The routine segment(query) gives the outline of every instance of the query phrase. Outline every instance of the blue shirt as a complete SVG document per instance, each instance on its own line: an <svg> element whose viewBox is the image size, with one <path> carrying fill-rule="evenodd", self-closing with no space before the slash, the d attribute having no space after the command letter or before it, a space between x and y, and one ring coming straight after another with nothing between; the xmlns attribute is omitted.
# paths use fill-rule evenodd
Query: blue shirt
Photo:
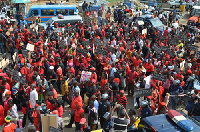
<svg viewBox="0 0 200 132"><path fill-rule="evenodd" d="M182 87L180 85L175 87L174 84L171 84L169 88L169 91L171 95L177 95L182 92L184 91Z"/></svg>
<svg viewBox="0 0 200 132"><path fill-rule="evenodd" d="M142 116L142 118L149 117L147 116L152 116L152 111L150 107L149 106L145 108L142 108L141 112Z"/></svg>

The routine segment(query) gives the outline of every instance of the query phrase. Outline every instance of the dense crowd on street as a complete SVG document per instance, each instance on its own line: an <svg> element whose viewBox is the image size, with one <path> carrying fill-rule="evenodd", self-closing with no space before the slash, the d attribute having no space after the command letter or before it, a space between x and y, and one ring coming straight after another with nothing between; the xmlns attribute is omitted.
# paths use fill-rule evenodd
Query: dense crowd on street
<svg viewBox="0 0 200 132"><path fill-rule="evenodd" d="M29 132L42 131L41 114L53 114L58 116L58 129L63 130L68 128L72 128L72 124L75 124L75 131L89 132L94 130L101 129L105 131L132 132L138 130L138 122L142 123L143 118L160 114L164 114L170 109L176 110L184 102L185 108L188 112L188 116L200 116L200 106L199 93L194 84L194 82L199 80L200 72L200 61L192 50L188 49L187 46L195 44L195 39L196 31L179 24L179 18L176 14L178 10L173 10L169 14L165 14L154 6L150 9L136 9L133 13L133 10L125 8L124 9L106 10L102 7L98 10L91 10L91 6L84 2L82 7L83 9L83 18L92 20L87 24L79 21L76 25L64 24L64 32L53 32L56 26L56 22L54 28L50 25L44 30L35 30L34 27L41 22L40 17L33 23L35 26L30 26L20 15L18 11L15 16L10 16L10 22L6 19L1 18L0 23L1 27L0 32L0 44L2 59L11 57L8 65L0 70L0 131L7 132L22 131L27 126ZM165 28L162 32L153 27L146 25L141 25L137 23L137 17L144 15L151 13L151 17L158 18L169 26ZM135 97L134 90L152 89L151 96ZM63 113L66 112L67 106L70 107L70 120L68 125L63 120ZM91 73L90 78L82 83L81 78L83 71ZM127 109L128 102L127 95L134 101L134 108ZM178 43L169 40L181 35L186 37L183 41L177 38ZM158 74L165 77L165 80L155 79L153 74ZM155 46L159 48L168 47L171 52L163 50L159 53ZM26 48L28 44L34 45L34 51L27 51ZM106 54L97 53L98 49L106 51ZM19 111L23 112L23 118L19 118ZM86 53L78 52L77 48L88 52ZM143 29L147 29L147 33L142 33ZM108 47L115 49L108 52ZM13 18L17 18L15 22ZM88 116L83 114L88 113Z"/></svg>

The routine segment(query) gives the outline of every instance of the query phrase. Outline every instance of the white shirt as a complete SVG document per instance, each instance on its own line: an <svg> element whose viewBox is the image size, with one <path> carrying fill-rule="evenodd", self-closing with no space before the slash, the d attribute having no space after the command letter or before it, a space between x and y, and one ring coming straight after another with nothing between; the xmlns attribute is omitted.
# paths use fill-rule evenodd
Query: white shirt
<svg viewBox="0 0 200 132"><path fill-rule="evenodd" d="M94 106L96 109L98 114L99 104L97 100L95 100L94 102Z"/></svg>
<svg viewBox="0 0 200 132"><path fill-rule="evenodd" d="M112 67L110 72L110 76L113 77L114 77L114 73L117 72L116 68L114 67Z"/></svg>
<svg viewBox="0 0 200 132"><path fill-rule="evenodd" d="M38 94L36 90L37 89L35 89L31 91L30 94L30 100L33 108L35 108L36 102L38 99Z"/></svg>
<svg viewBox="0 0 200 132"><path fill-rule="evenodd" d="M6 89L5 89L2 95L2 98L4 102L6 99L5 95L7 91L10 91Z"/></svg>
<svg viewBox="0 0 200 132"><path fill-rule="evenodd" d="M111 54L111 58L110 63L111 64L115 61L116 57L116 55L115 54Z"/></svg>
<svg viewBox="0 0 200 132"><path fill-rule="evenodd" d="M176 30L178 27L179 26L177 22L176 21L173 25Z"/></svg>

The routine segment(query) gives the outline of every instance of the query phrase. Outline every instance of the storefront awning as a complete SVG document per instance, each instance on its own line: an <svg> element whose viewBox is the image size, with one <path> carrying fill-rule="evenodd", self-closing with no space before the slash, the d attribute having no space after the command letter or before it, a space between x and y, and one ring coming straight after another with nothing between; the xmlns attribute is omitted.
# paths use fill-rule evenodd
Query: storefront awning
<svg viewBox="0 0 200 132"><path fill-rule="evenodd" d="M11 3L29 3L31 1L29 0L11 0Z"/></svg>

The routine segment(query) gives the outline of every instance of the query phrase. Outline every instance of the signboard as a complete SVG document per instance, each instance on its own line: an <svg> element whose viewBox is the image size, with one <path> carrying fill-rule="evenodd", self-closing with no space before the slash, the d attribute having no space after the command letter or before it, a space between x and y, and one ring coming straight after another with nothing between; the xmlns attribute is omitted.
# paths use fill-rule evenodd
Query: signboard
<svg viewBox="0 0 200 132"><path fill-rule="evenodd" d="M88 51L87 49L76 48L76 52L79 53L80 53L85 56L87 55Z"/></svg>
<svg viewBox="0 0 200 132"><path fill-rule="evenodd" d="M160 47L158 47L155 43L152 47L156 52L161 53L161 51L162 51Z"/></svg>
<svg viewBox="0 0 200 132"><path fill-rule="evenodd" d="M186 45L186 49L192 50L193 51L197 51L198 50L198 46L194 45L188 44Z"/></svg>
<svg viewBox="0 0 200 132"><path fill-rule="evenodd" d="M32 17L28 17L27 20L30 21L36 21L38 19L34 16Z"/></svg>
<svg viewBox="0 0 200 132"><path fill-rule="evenodd" d="M164 76L161 74L153 73L153 79L165 82L166 80L166 76Z"/></svg>
<svg viewBox="0 0 200 132"><path fill-rule="evenodd" d="M82 72L80 80L80 84L82 82L89 81L91 77L92 72L91 74L91 72L83 71Z"/></svg>
<svg viewBox="0 0 200 132"><path fill-rule="evenodd" d="M147 29L143 29L142 31L142 35L147 34Z"/></svg>
<svg viewBox="0 0 200 132"><path fill-rule="evenodd" d="M144 21L138 21L138 25L144 25Z"/></svg>
<svg viewBox="0 0 200 132"><path fill-rule="evenodd" d="M147 96L151 96L152 94L152 89L135 89L134 92L134 97L140 97Z"/></svg>
<svg viewBox="0 0 200 132"><path fill-rule="evenodd" d="M56 128L58 128L58 122L57 124L58 120L58 116L56 115L50 114L46 114L48 115L41 114L42 126L42 131L45 132L49 132L49 130L50 126Z"/></svg>
<svg viewBox="0 0 200 132"><path fill-rule="evenodd" d="M26 49L26 50L33 51L34 51L34 47L36 46L28 43Z"/></svg>
<svg viewBox="0 0 200 132"><path fill-rule="evenodd" d="M107 51L109 51L113 53L115 52L115 48L110 46L107 46Z"/></svg>
<svg viewBox="0 0 200 132"><path fill-rule="evenodd" d="M96 52L96 54L99 54L103 56L107 56L108 54L108 52L104 50L100 49L97 49Z"/></svg>
<svg viewBox="0 0 200 132"><path fill-rule="evenodd" d="M161 46L161 50L163 51L167 51L170 50L170 47L166 46Z"/></svg>

